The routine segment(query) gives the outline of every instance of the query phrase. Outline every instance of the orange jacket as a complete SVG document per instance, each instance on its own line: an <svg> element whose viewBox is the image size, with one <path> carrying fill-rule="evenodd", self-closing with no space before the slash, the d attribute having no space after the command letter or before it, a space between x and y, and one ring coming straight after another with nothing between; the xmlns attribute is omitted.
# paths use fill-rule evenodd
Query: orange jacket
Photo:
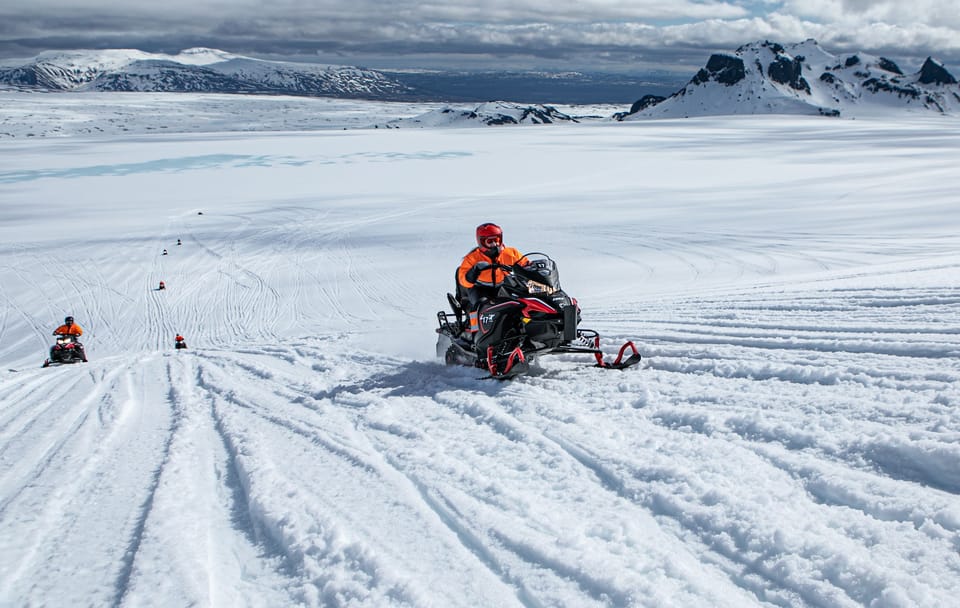
<svg viewBox="0 0 960 608"><path fill-rule="evenodd" d="M476 264L481 262L494 263L480 248L476 247L465 255L459 267L457 274L458 283L465 289L472 289L475 284L467 280L465 275ZM504 247L495 261L500 264L511 266L517 263L526 262L526 258L516 249L512 247ZM500 269L489 269L481 272L477 282L495 284L502 282L509 273Z"/></svg>
<svg viewBox="0 0 960 608"><path fill-rule="evenodd" d="M82 336L83 332L82 328L78 324L74 323L70 326L64 324L60 326L54 330L53 335L67 335Z"/></svg>

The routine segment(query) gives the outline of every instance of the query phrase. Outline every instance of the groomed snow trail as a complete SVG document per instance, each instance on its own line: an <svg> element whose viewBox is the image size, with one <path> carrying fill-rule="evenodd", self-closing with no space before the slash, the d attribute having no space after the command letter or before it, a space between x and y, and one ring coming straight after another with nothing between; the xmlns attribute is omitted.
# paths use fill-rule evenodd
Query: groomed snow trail
<svg viewBox="0 0 960 608"><path fill-rule="evenodd" d="M609 125L506 131L164 136L51 143L17 142L0 200L0 530L0 604L35 606L598 606L947 606L960 594L960 280L955 137L960 129L936 123L711 120L613 128ZM482 380L480 370L444 366L433 358L434 320L476 221L502 219L511 244L554 254L565 286L583 306L583 325L600 331L607 350L634 339L644 356L644 366L620 372L592 368L590 357L546 356L529 375L509 382ZM90 363L40 369L54 325L71 313L84 328ZM697 183L668 174L674 166L698 168ZM11 205L25 196L51 202L44 208ZM77 228L57 228L65 208L76 217ZM186 335L189 350L172 349L176 332ZM884 145L895 138L912 153ZM638 171L621 170L624 154ZM62 203L74 191L82 205Z"/></svg>
<svg viewBox="0 0 960 608"><path fill-rule="evenodd" d="M2 512L50 522L29 527L36 536L19 538L24 522L4 516L6 539L14 539L22 558L4 576L7 595L41 603L51 590L127 605L199 604L416 605L864 605L886 599L944 606L959 589L944 576L960 567L957 554L960 438L956 406L960 401L956 346L939 325L956 327L956 288L764 291L677 303L669 318L644 310L646 370L613 373L585 367L572 356L545 360L531 376L507 383L479 381L480 372L353 351L337 336L253 348L154 355L115 369L107 362L51 370L22 372L0 384L2 401L21 404L3 419L4 459L20 454L4 477ZM125 530L123 544L102 543L106 531ZM879 310L898 306L895 320ZM79 385L57 386L63 376Z"/></svg>

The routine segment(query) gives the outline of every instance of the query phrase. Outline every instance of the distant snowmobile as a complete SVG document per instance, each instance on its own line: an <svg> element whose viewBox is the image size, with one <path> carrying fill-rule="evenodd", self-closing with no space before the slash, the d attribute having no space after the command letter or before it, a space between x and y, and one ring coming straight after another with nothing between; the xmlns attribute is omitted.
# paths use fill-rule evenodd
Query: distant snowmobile
<svg viewBox="0 0 960 608"><path fill-rule="evenodd" d="M159 283L158 290L163 290L165 289L165 285L164 281L160 281Z"/></svg>
<svg viewBox="0 0 960 608"><path fill-rule="evenodd" d="M82 344L72 335L57 335L56 342L51 348L49 358L45 360L42 367L46 368L54 364L71 364L84 361L85 358Z"/></svg>
<svg viewBox="0 0 960 608"><path fill-rule="evenodd" d="M580 309L575 299L570 298L560 287L558 270L554 261L543 253L530 253L525 256L528 261L525 265L498 266L511 273L495 287L497 296L483 303L476 312L476 331L471 332L471 320L460 300L452 294L447 294L453 313L437 312L438 328L437 354L445 363L472 366L487 370L491 378L504 379L524 374L537 356L550 353L581 353L594 355L597 367L608 369L625 369L640 362L641 357L633 342L625 342L613 363L605 361L599 347L600 337L596 331L577 328L580 321ZM626 350L631 348L632 354L624 360Z"/></svg>
<svg viewBox="0 0 960 608"><path fill-rule="evenodd" d="M187 347L185 340L179 333L175 337L175 349L186 349Z"/></svg>

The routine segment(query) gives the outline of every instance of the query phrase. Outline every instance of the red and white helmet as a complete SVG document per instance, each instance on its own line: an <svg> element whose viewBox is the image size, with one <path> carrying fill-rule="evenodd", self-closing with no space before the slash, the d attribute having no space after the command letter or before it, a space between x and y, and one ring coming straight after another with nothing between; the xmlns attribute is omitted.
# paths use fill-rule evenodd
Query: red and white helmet
<svg viewBox="0 0 960 608"><path fill-rule="evenodd" d="M501 228L497 225L493 223L486 223L479 225L476 229L476 238L478 246L484 249L492 249L502 247L503 239L503 233Z"/></svg>

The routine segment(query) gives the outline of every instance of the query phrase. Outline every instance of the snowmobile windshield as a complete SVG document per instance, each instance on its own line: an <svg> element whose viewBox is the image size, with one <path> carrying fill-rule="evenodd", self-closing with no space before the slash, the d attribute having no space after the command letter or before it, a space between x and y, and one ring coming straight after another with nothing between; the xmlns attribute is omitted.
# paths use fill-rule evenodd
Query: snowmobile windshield
<svg viewBox="0 0 960 608"><path fill-rule="evenodd" d="M535 252L524 255L528 261L522 268L522 278L527 281L527 287L531 294L538 293L550 294L561 289L558 270L554 261L545 254Z"/></svg>

